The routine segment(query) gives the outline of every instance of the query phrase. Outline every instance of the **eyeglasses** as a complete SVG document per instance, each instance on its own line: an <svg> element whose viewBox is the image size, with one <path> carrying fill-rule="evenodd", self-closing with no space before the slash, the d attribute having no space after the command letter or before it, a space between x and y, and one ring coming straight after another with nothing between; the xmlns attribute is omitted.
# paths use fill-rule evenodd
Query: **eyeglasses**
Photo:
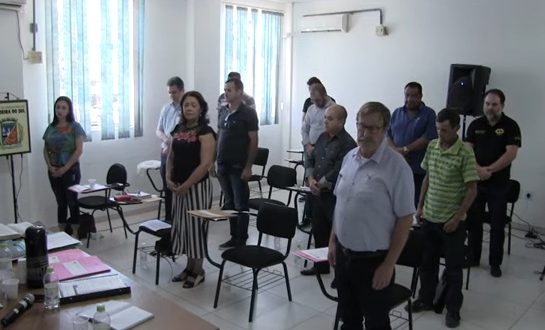
<svg viewBox="0 0 545 330"><path fill-rule="evenodd" d="M379 131L384 127L382 126L376 126L364 125L363 123L357 122L356 125L358 130L360 130L364 131L364 130L368 131L372 133L375 133Z"/></svg>

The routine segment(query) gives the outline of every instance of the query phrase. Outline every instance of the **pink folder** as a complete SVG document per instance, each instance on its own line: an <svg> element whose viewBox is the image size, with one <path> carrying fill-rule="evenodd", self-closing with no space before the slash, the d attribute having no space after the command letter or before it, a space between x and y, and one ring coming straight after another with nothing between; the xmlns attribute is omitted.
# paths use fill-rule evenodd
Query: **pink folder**
<svg viewBox="0 0 545 330"><path fill-rule="evenodd" d="M50 265L52 266L60 281L106 272L110 272L110 268L105 264L96 256L90 256L84 252L78 249L71 249L49 254Z"/></svg>

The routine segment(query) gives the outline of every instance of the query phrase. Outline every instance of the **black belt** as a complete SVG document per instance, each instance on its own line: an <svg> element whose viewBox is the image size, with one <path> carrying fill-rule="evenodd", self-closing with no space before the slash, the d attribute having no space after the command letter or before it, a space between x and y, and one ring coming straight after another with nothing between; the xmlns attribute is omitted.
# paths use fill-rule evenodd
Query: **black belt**
<svg viewBox="0 0 545 330"><path fill-rule="evenodd" d="M353 258L359 258L363 259L372 258L384 257L387 254L388 250L365 251L354 251L344 247L343 246L339 244L339 247L341 251L345 256Z"/></svg>

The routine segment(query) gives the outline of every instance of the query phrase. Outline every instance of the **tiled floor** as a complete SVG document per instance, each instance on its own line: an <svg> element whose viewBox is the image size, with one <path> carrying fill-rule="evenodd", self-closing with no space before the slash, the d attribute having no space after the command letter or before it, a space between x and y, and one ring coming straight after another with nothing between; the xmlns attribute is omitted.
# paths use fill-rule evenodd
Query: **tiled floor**
<svg viewBox="0 0 545 330"><path fill-rule="evenodd" d="M250 301L250 291L226 285L222 286L218 309L213 309L213 302L219 270L205 262L206 281L194 289L183 289L181 284L171 282L170 278L184 269L185 257L180 257L174 262L166 259L162 261L159 286L154 285L155 269L154 258L149 257L146 265L138 265L135 276L131 272L134 239L132 235L125 239L121 228L114 229L113 234L106 230L106 223L101 223L103 239L91 241L90 253L98 255L106 262L133 279L156 290L176 303L223 329L287 329L308 330L331 329L337 305L323 296L314 277L304 277L299 274L303 262L291 255L288 261L288 268L294 301L288 302L284 281L280 281L258 293L253 323L247 323ZM526 241L513 237L512 255L504 257L503 276L498 279L490 276L487 265L472 269L469 290L464 290L464 303L461 311L462 321L460 329L545 329L545 282L540 282L536 271L541 271L545 263L545 251L525 247ZM222 222L210 224L209 246L212 259L220 260L220 252L216 247L228 238L228 223ZM432 312L414 314L414 329L444 329L444 315L438 315ZM409 286L412 269L397 266L396 277L398 283ZM138 222L154 217L155 211L143 214L130 215L129 220L135 230ZM298 232L292 249L305 248L308 235ZM241 266L226 267L225 275L229 276L241 271ZM250 226L250 243L257 241L256 227ZM154 241L151 236L142 233L141 240L152 246ZM393 320L391 324L405 330L407 325ZM282 199L282 193L276 193L275 197ZM120 220L113 220L114 225L120 225ZM275 246L271 238L266 244ZM328 285L331 279L330 275L325 277ZM514 231L519 236L523 236L522 232ZM484 256L488 254L485 243Z"/></svg>

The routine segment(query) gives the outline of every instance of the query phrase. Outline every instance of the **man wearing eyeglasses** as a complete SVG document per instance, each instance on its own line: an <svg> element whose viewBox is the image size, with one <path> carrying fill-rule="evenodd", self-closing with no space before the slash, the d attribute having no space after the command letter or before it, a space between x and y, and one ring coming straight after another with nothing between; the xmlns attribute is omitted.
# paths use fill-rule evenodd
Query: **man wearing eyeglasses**
<svg viewBox="0 0 545 330"><path fill-rule="evenodd" d="M348 152L343 161L334 192L336 196L333 227L329 242L328 259L335 269L339 302L339 309L343 323L342 329L362 329L362 323L365 318L365 329L390 329L388 291L394 280L394 267L407 239L412 222L412 216L415 211L414 202L414 186L411 169L403 157L388 145L386 134L390 120L390 110L378 102L369 102L362 106L357 115L357 139L358 147Z"/></svg>
<svg viewBox="0 0 545 330"><path fill-rule="evenodd" d="M224 91L228 104L220 110L218 125L219 130L217 152L217 176L225 198L223 209L233 209L241 212L248 211L249 190L248 181L252 174L252 166L258 149L258 120L256 111L242 102L243 84L239 79L234 78L226 80ZM230 218L230 232L231 238L226 242L220 245L220 248L229 248L245 244L248 237L248 227L249 217L247 213L240 213L237 218Z"/></svg>

